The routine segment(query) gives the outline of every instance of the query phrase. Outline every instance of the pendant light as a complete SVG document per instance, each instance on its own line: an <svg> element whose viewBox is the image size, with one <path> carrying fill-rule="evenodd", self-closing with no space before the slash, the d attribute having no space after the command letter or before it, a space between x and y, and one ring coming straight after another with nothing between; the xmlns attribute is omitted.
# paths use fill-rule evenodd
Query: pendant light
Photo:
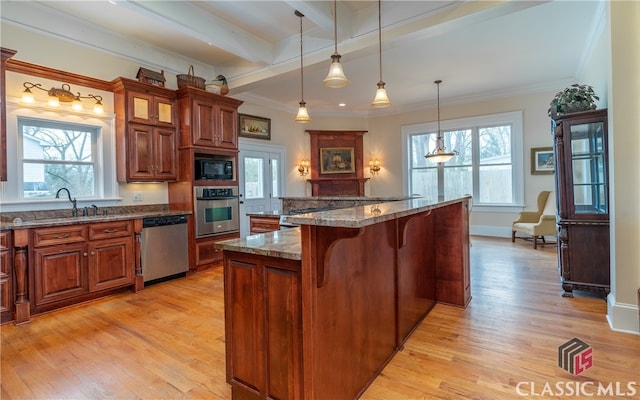
<svg viewBox="0 0 640 400"><path fill-rule="evenodd" d="M331 88L339 88L344 87L349 85L349 81L345 75L343 71L342 65L340 62L341 55L338 53L337 46L337 0L334 0L334 52L331 58L332 62L331 63L329 72L327 76L323 81L324 85Z"/></svg>
<svg viewBox="0 0 640 400"><path fill-rule="evenodd" d="M371 105L376 108L384 108L390 106L391 102L388 97L386 91L385 86L385 82L382 81L382 57L381 34L381 0L378 0L379 16L379 55L379 67L380 79L377 85L378 89L377 90L373 101Z"/></svg>
<svg viewBox="0 0 640 400"><path fill-rule="evenodd" d="M451 158L459 153L455 149L451 152L446 152L444 144L444 140L440 128L440 111L439 90L439 86L442 81L441 80L437 80L433 82L437 85L437 128L436 147L432 152L425 155L425 158L430 161L437 163L443 163L449 161Z"/></svg>
<svg viewBox="0 0 640 400"><path fill-rule="evenodd" d="M300 123L307 123L311 121L304 99L304 86L303 63L303 42L302 19L305 15L296 10L294 14L300 18L300 65L301 87L301 100L299 104L299 108L297 114L295 118L295 122Z"/></svg>

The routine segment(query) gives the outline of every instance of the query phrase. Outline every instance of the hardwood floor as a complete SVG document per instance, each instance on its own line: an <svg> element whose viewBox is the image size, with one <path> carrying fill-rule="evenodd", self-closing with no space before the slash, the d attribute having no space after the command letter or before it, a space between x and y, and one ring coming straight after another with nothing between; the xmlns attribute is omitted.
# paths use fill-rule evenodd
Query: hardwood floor
<svg viewBox="0 0 640 400"><path fill-rule="evenodd" d="M614 398L616 382L620 382L620 398L640 398L640 336L611 332L605 319L606 303L603 299L578 292L575 298L562 298L556 266L556 248L549 245L533 250L530 242L473 237L471 252L473 299L467 309L437 305L360 399L366 400L421 399L511 399L519 397L518 390L529 397ZM172 399L179 398L230 399L230 388L225 382L223 285L222 270L217 269L149 287L137 294L125 293L32 318L32 322L22 326L6 325L1 327L1 399ZM557 366L558 347L575 336L593 347L593 367L575 377ZM602 396L571 396L569 391L577 388L584 395L597 393L599 383L606 388L611 382L611 392ZM559 386L565 395L558 395Z"/></svg>

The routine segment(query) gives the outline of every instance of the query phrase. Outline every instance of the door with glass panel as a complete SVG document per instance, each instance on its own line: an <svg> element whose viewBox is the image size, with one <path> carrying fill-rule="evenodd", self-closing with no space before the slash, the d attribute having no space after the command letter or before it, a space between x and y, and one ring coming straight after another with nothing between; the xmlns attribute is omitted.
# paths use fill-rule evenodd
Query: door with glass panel
<svg viewBox="0 0 640 400"><path fill-rule="evenodd" d="M239 180L241 200L240 205L240 236L247 236L249 232L249 219L245 214L253 212L266 212L280 209L280 199L282 186L282 166L283 150L277 148L272 151L263 151L252 149L243 149L242 145L239 155Z"/></svg>

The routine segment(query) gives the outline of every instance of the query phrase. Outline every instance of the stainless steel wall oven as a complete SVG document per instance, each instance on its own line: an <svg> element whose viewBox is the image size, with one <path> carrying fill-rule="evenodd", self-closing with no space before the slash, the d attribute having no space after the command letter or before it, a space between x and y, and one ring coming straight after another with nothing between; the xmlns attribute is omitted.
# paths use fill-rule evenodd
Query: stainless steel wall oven
<svg viewBox="0 0 640 400"><path fill-rule="evenodd" d="M196 238L224 233L239 232L239 199L237 186L222 186L212 187L194 186L195 218Z"/></svg>

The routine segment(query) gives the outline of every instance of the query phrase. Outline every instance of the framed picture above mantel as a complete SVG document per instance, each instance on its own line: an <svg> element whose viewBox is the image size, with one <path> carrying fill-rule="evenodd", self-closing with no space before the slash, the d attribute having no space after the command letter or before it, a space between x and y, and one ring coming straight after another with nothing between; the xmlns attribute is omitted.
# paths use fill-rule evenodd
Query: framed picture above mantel
<svg viewBox="0 0 640 400"><path fill-rule="evenodd" d="M323 148L320 148L320 174L332 174L355 173L355 162L354 147L327 147Z"/></svg>

